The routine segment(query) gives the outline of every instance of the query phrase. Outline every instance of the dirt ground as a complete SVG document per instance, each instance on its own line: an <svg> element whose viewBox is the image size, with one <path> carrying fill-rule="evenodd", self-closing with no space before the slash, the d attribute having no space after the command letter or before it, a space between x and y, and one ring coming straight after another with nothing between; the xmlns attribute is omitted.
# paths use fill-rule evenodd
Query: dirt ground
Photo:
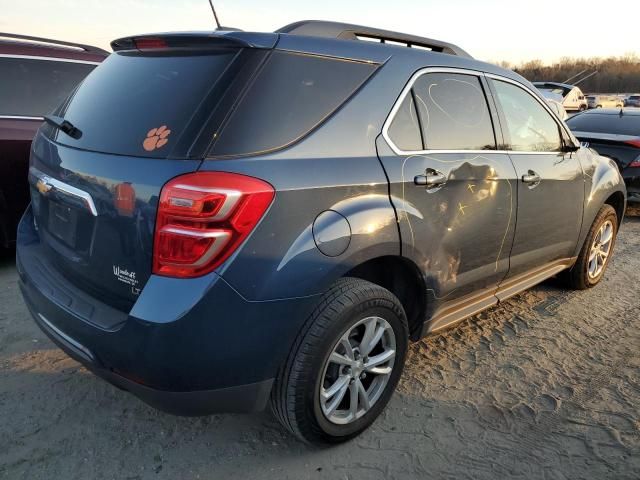
<svg viewBox="0 0 640 480"><path fill-rule="evenodd" d="M318 450L302 445L285 433L268 413L252 415L219 415L201 418L179 418L160 413L95 377L68 358L37 329L20 297L13 258L0 259L0 479L381 479L434 478L541 479L640 479L640 217L631 217L623 225L613 260L602 285L585 292L566 292L553 279L442 334L413 345L400 386L383 416L362 436L342 446Z"/></svg>

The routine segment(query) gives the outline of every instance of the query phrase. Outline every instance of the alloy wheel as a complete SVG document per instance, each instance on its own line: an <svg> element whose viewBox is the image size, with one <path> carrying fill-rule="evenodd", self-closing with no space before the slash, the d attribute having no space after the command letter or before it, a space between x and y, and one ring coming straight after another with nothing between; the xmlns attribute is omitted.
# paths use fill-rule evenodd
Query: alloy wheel
<svg viewBox="0 0 640 480"><path fill-rule="evenodd" d="M396 338L392 327L384 318L372 316L360 320L346 331L334 346L324 366L319 394L320 405L323 413L327 420L335 424L349 424L364 416L379 399L388 383L394 366L396 351Z"/></svg>
<svg viewBox="0 0 640 480"><path fill-rule="evenodd" d="M609 219L600 226L600 227L593 240L588 259L588 274L590 279L596 279L603 271L610 253L613 242L614 230L613 224Z"/></svg>

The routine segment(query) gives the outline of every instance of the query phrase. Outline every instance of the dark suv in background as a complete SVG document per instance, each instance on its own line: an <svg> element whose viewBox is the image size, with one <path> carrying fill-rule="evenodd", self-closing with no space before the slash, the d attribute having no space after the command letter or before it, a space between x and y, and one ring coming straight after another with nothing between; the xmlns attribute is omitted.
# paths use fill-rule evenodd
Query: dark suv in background
<svg viewBox="0 0 640 480"><path fill-rule="evenodd" d="M147 35L113 41L114 52L53 115L59 120L42 126L33 143L29 173L32 201L19 226L17 261L23 295L38 325L67 353L107 380L165 411L182 414L260 410L269 403L285 428L309 442L341 442L369 427L387 404L401 375L408 343L474 314L561 272L571 287L584 289L598 284L609 261L626 203L625 186L614 163L581 146L529 82L513 72L472 59L464 50L444 42L359 26L313 21L296 23L271 34L228 31Z"/></svg>
<svg viewBox="0 0 640 480"><path fill-rule="evenodd" d="M95 47L35 37L4 33L0 33L0 248L7 247L14 242L17 224L29 201L28 185L26 180L31 142L45 115L50 113L63 102L76 86L89 73L107 56L108 52Z"/></svg>
<svg viewBox="0 0 640 480"><path fill-rule="evenodd" d="M623 109L601 109L581 113L570 118L566 123L578 139L601 155L612 159L618 167L626 184L629 203L640 204L640 110L625 108Z"/></svg>

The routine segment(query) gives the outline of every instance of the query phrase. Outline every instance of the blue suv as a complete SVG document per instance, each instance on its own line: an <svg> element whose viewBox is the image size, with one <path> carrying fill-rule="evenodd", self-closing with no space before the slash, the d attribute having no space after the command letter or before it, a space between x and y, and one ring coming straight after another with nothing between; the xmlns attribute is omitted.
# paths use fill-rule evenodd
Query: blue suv
<svg viewBox="0 0 640 480"><path fill-rule="evenodd" d="M225 31L136 36L113 41L113 52L46 121L33 141L29 173L31 204L19 225L17 259L23 296L38 325L59 346L93 372L160 409L181 415L257 411L269 405L285 427L304 441L336 444L353 437L369 426L386 406L402 373L408 342L449 326L559 273L573 289L597 285L610 259L626 202L625 185L612 162L581 146L532 85L514 73L473 59L459 47L435 40L352 25L311 21L292 24L272 34Z"/></svg>

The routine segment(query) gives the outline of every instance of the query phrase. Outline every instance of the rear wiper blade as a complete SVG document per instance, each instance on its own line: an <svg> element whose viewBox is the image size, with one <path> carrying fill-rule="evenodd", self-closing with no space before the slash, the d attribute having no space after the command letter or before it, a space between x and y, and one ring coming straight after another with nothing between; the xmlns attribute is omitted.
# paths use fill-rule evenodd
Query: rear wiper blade
<svg viewBox="0 0 640 480"><path fill-rule="evenodd" d="M68 135L74 139L78 139L82 136L82 132L70 122L66 120L61 117L52 115L45 115L44 119L48 124L52 125Z"/></svg>

